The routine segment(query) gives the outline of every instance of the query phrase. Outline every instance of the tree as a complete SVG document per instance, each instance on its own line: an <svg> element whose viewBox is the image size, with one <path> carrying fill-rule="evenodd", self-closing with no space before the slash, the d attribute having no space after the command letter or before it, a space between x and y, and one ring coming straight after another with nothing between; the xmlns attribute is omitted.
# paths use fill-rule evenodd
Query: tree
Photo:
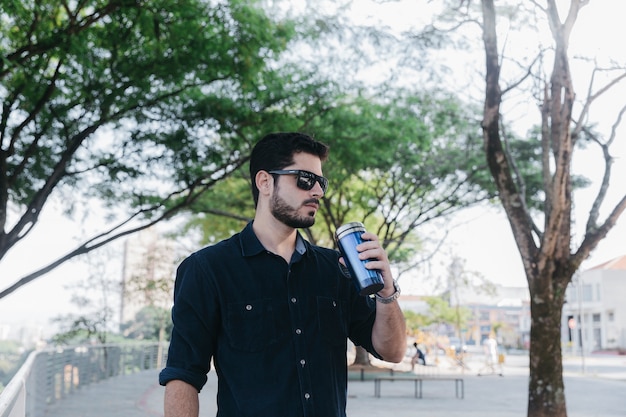
<svg viewBox="0 0 626 417"><path fill-rule="evenodd" d="M138 339L155 338L159 343L157 355L159 362L163 354L163 342L167 340L171 332L172 324L170 309L174 283L173 279L175 268L175 264L180 258L174 241L159 233L154 229L139 232L134 239L127 242L125 249L122 300L122 322L120 327L124 336ZM136 312L130 320L128 316L131 312Z"/></svg>
<svg viewBox="0 0 626 417"><path fill-rule="evenodd" d="M441 3L433 23L408 38L428 42L434 51L429 55L417 48L421 58L438 57L437 65L448 56L463 60L462 72L465 76L470 68L484 68L480 75L476 70L468 76L446 79L451 85L460 84L459 95L471 101L478 76L484 80L484 92L480 93L483 109L481 125L485 156L502 206L506 214L521 257L530 292L532 317L528 417L567 416L561 363L561 315L566 289L577 269L612 228L626 207L626 196L617 189L617 198L611 201L609 190L612 161L611 146L618 137L625 109L623 91L616 90L626 77L626 65L613 59L603 60L599 57L577 57L570 54L572 34L587 0L556 1L504 2L466 0ZM586 183L573 174L572 161L580 148L597 144L604 166L599 186L585 223L579 222L574 214L574 190ZM526 150L540 160L540 182L531 185L519 164L525 161L511 151L512 125L527 127ZM615 118L605 130L590 108L612 98L610 110L599 110L606 116ZM485 51L485 65L472 65L476 47ZM574 76L574 63L578 63L578 80ZM574 83L581 79L589 80L587 85ZM528 119L531 115L537 116L531 124Z"/></svg>
<svg viewBox="0 0 626 417"><path fill-rule="evenodd" d="M286 117L279 110L290 90L281 86L292 81L289 68L274 70L267 63L275 61L295 34L291 21L271 21L255 2L186 0L128 1L124 0L65 2L47 0L34 2L0 2L0 97L3 103L0 112L0 261L29 235L51 197L62 198L70 215L82 205L92 206L100 201L118 215L107 219L102 229L48 265L8 284L0 293L0 299L72 258L102 247L112 241L172 217L244 163L251 138L258 138L260 126L276 126ZM13 279L2 272L2 280Z"/></svg>
<svg viewBox="0 0 626 417"><path fill-rule="evenodd" d="M303 115L294 129L305 131L328 144L332 153L324 168L325 175L330 178L330 187L323 200L320 216L315 226L304 232L313 243L334 247L334 232L338 226L349 221L362 221L380 236L395 264L409 260L419 244L415 231L418 226L490 197L489 180L483 173L486 168L480 148L471 137L476 132L475 121L459 102L448 96L441 96L434 92L402 92L388 88L383 92L369 96L349 95L336 102L325 102L315 117L308 119ZM198 226L203 232L203 242L211 242L225 237L238 230L254 216L247 167L242 167L237 173L218 185L210 195L206 195L189 208L196 216L190 220L189 226Z"/></svg>
<svg viewBox="0 0 626 417"><path fill-rule="evenodd" d="M105 344L110 341L111 334L116 332L114 328L115 306L119 304L120 288L120 281L111 277L116 275L110 269L110 264L106 261L110 258L102 253L91 253L86 256L89 263L89 274L75 286L71 301L77 308L77 312L56 317L50 320L60 326L59 332L53 336L53 341L58 344L75 344L96 342L100 344Z"/></svg>
<svg viewBox="0 0 626 417"><path fill-rule="evenodd" d="M465 260L454 254L450 256L450 262L447 267L446 288L442 298L448 302L449 307L455 310L453 323L457 338L466 339L462 333L462 329L467 327L471 315L471 311L461 306L461 293L469 289L472 293L477 294L482 293L492 295L496 292L495 286L490 282L486 280L479 274L465 269Z"/></svg>
<svg viewBox="0 0 626 417"><path fill-rule="evenodd" d="M626 208L626 195L622 196L602 221L600 215L609 185L612 159L609 150L626 109L623 100L610 133L606 135L593 131L587 124L590 105L626 77L626 67L615 66L608 70L611 77L605 84L597 87L592 76L587 96L582 96L578 114L574 115L577 97L574 86L569 51L570 38L581 9L588 1L572 0L562 20L555 0L547 0L544 7L533 1L534 8L545 15L553 40L552 67L549 79L545 79L539 71L529 70L543 85L538 115L541 128L540 142L542 151L544 200L541 212L543 227L539 225L528 206L523 183L515 170L516 161L507 154L506 133L502 128L502 105L508 95L517 85L502 86L503 55L498 45L497 19L499 13L492 0L482 0L482 29L486 63L484 113L482 124L485 150L489 167L499 193L500 201L506 213L521 256L530 291L532 324L531 331L528 417L567 416L562 369L561 335L562 319L561 314L567 286L583 261L606 235ZM572 203L572 160L576 143L586 139L600 145L603 152L605 171L599 191L591 208L582 239L577 243L573 232ZM600 72L601 68L595 68L594 74Z"/></svg>
<svg viewBox="0 0 626 417"><path fill-rule="evenodd" d="M426 301L429 307L429 318L432 323L441 323L448 324L455 327L459 319L459 313L462 320L467 322L472 313L465 307L461 307L458 309L450 304L444 297L431 296L426 298Z"/></svg>
<svg viewBox="0 0 626 417"><path fill-rule="evenodd" d="M163 319L169 317L171 313L170 309L166 309L156 306L148 305L137 312L136 316L132 322L123 323L121 327L122 332L125 337L138 340L160 341L159 342L170 340L169 339L173 325L170 319L165 324Z"/></svg>
<svg viewBox="0 0 626 417"><path fill-rule="evenodd" d="M435 361L438 361L438 355L440 335L439 332L442 325L448 325L452 327L457 328L459 322L467 323L471 315L471 311L465 307L453 306L443 297L432 296L425 299L429 307L428 316L435 328L434 337L435 344L433 347L436 357ZM461 345L454 347L454 352L448 351L448 354L460 355L464 354ZM455 363L464 367L463 361L458 361ZM462 343L460 337L458 343ZM443 336L447 338L448 335Z"/></svg>
<svg viewBox="0 0 626 417"><path fill-rule="evenodd" d="M0 343L0 394L9 382L25 361L31 352L31 350L24 347L18 341L6 340L2 340Z"/></svg>
<svg viewBox="0 0 626 417"><path fill-rule="evenodd" d="M365 97L358 94L347 95L333 106L329 104L313 118L303 118L300 127L331 146L331 155L323 170L332 181L315 225L303 231L311 242L334 248L334 232L340 225L349 221L361 221L371 230L378 234L395 266L413 266L416 252L422 247L418 227L490 196L481 150L471 138L476 132L472 119L464 107L451 97L431 92L403 92L387 88L384 93ZM198 215L189 224L201 228L204 242L213 242L237 231L254 216L254 211L247 172L243 169L216 187L218 191L205 196L190 208ZM367 352L358 348L355 363L362 365L369 364Z"/></svg>
<svg viewBox="0 0 626 417"><path fill-rule="evenodd" d="M442 96L433 91L400 93L387 89L382 103L372 98L357 102L359 122L354 130L346 129L350 124L338 123L333 119L324 126L343 126L343 132L325 131L323 137L345 139L331 144L333 159L327 165L326 171L332 180L332 187L324 198L321 213L322 222L316 227L318 244L334 245L333 234L339 226L349 221L361 221L381 239L391 261L401 273L414 267L417 252L423 247L418 227L438 219L491 196L485 187L480 188L481 179L477 148L471 146L472 129L469 128L471 119L457 101L450 97ZM354 363L358 365L369 365L369 356L363 348L357 348ZM344 119L351 116L340 114Z"/></svg>
<svg viewBox="0 0 626 417"><path fill-rule="evenodd" d="M431 318L427 315L422 314L409 310L403 312L405 317L407 329L408 333L415 335L419 333L421 329L431 324Z"/></svg>

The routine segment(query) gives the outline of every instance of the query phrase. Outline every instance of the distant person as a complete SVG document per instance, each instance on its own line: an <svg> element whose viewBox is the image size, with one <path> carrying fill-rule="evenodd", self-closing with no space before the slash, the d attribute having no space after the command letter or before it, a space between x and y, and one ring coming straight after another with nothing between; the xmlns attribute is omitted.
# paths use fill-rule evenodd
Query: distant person
<svg viewBox="0 0 626 417"><path fill-rule="evenodd" d="M365 268L380 270L385 285L374 298L359 295L355 285L344 274L339 252L313 245L302 237L297 229L312 227L328 186L328 180L322 176L322 163L327 157L328 147L306 135L298 133L275 133L266 136L255 145L250 158L250 179L256 208L254 219L240 232L221 242L198 251L183 261L177 270L172 317L174 323L166 366L159 375L159 382L166 386L164 400L164 417L197 417L199 406L198 393L204 386L212 362L218 378L217 401L218 417L244 416L265 417L345 417L347 394L347 339L364 348L375 357L389 362L401 362L406 350L405 321L397 300L399 289L393 278L387 256L376 235L363 232L364 242L356 247L363 259L370 259Z"/></svg>
<svg viewBox="0 0 626 417"><path fill-rule="evenodd" d="M489 373L494 374L498 373L501 377L503 375L502 368L502 364L500 360L500 356L498 350L498 344L494 334L490 334L490 336L483 342L483 346L485 354L485 364L483 368L482 367L478 374L479 376L486 373L484 372L489 370Z"/></svg>
<svg viewBox="0 0 626 417"><path fill-rule="evenodd" d="M414 370L416 364L422 364L420 365L426 366L426 358L424 353L419 347L416 341L415 343L414 341L413 345L416 350L416 351L412 358L411 362L412 368L410 369Z"/></svg>

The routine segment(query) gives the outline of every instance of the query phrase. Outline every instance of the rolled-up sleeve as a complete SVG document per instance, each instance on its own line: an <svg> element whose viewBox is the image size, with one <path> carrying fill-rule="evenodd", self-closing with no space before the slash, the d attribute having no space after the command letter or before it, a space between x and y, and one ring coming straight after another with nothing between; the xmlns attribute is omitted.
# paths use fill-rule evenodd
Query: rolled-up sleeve
<svg viewBox="0 0 626 417"><path fill-rule="evenodd" d="M349 337L355 345L362 347L378 359L383 359L378 352L374 349L371 336L376 314L375 305L375 301L368 297L364 297L359 295L353 291L352 298L349 328Z"/></svg>
<svg viewBox="0 0 626 417"><path fill-rule="evenodd" d="M172 310L173 329L170 342L166 366L159 374L159 384L165 385L172 380L181 380L194 386L199 392L206 383L215 344L215 332L217 328L218 314L217 299L214 287L211 282L212 277L210 271L200 263L199 254L195 254L183 261L177 270L174 292L174 304Z"/></svg>

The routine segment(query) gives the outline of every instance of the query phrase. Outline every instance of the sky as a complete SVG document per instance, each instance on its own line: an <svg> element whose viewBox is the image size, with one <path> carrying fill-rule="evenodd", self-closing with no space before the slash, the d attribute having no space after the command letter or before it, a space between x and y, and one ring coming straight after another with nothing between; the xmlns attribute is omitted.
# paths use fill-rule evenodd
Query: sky
<svg viewBox="0 0 626 417"><path fill-rule="evenodd" d="M484 278L497 284L515 286L527 286L519 254L507 219L503 211L495 208L478 207L465 211L451 220L444 250L427 267L402 277L403 285L410 292L420 293L432 287L432 278L419 275L441 275L448 256L452 253L464 259L466 270L480 273ZM600 65L608 66L613 53L623 54L623 38L624 30L623 17L605 2L592 2L582 8L570 41L570 57L594 57ZM601 156L597 150L590 147L584 151L576 151L572 166L573 172L591 179L593 185L576 193L574 204L575 233L581 237L590 206L597 192L603 170ZM387 21L404 30L417 20L425 21L429 9L442 3L417 1L399 1L392 4L375 4L370 12L364 7L354 11L367 22ZM580 267L584 270L619 256L626 255L626 214ZM608 197L606 207L613 207L626 190L620 183L626 178L626 128L622 126L621 131L611 149L615 160L611 182L613 191ZM613 99L601 99L596 102L589 116L607 132L626 96L626 85L622 85ZM538 41L549 42L549 35L532 33L521 37L507 32L507 25L499 20L499 47L503 48L505 38L508 51L523 51L528 48L535 48ZM519 103L506 111L508 122L515 118L520 126L537 121L537 109L536 102ZM579 100L587 93L586 84L593 62L572 58L571 64ZM456 71L467 72L468 62L455 62L455 57L444 53L442 57ZM568 0L557 1L562 17L570 4ZM476 53L476 64L482 70L484 57ZM596 87L605 81L600 74L596 80ZM623 60L623 56L615 56L619 60ZM508 61L504 67L513 65ZM518 128L523 133L525 128Z"/></svg>
<svg viewBox="0 0 626 417"><path fill-rule="evenodd" d="M88 266L82 261L69 261L42 277L26 285L0 300L0 324L47 324L49 318L75 310L71 302L71 292L67 288L88 274ZM76 245L81 226L78 222L71 221L61 214L60 206L54 203L46 208L30 236L10 251L0 267L0 280L3 289L26 274L42 267L73 249Z"/></svg>
<svg viewBox="0 0 626 417"><path fill-rule="evenodd" d="M509 225L501 209L481 207L467 210L451 219L449 224L450 230L445 249L432 264L443 264L448 253L454 253L466 261L466 270L479 272L485 279L501 285L512 286L527 286L520 260ZM89 267L82 261L71 261L0 300L0 324L34 324L47 326L49 318L76 310L71 301L71 292L66 288L89 273ZM80 223L71 221L60 215L61 205L57 202L44 212L34 230L25 243L14 248L0 265L0 281L2 287L74 248L77 240L84 232ZM603 2L592 2L582 13L581 25L592 26L593 30L577 27L578 37L571 41L581 47L580 52L589 55L622 50L614 45L624 37L615 35L616 31L609 28L623 30L622 16L605 6L608 12L604 12L597 4ZM581 225L585 221L591 199L596 191L601 167L597 164L598 154L590 150L578 154L573 165L575 170L593 179L594 183L589 189L580 193L576 200L575 217ZM586 269L619 256L626 255L626 214L582 266ZM402 277L403 292L422 294L432 286L433 275L441 273L434 268L417 270L413 273ZM613 183L618 192L611 195L612 203L626 189L619 184L626 175L626 141L624 132L614 148L616 159L614 166ZM367 13L361 8L364 18L410 16L420 11L414 6L420 2L410 2L412 9L402 10L398 4ZM608 102L594 116L600 120L604 110L608 115L614 110L612 102ZM597 30L597 20L602 20L604 30ZM121 252L121 240L111 250ZM121 266L112 261L111 269L119 268L121 277ZM596 10L588 10L593 6ZM623 99L618 105L623 105Z"/></svg>

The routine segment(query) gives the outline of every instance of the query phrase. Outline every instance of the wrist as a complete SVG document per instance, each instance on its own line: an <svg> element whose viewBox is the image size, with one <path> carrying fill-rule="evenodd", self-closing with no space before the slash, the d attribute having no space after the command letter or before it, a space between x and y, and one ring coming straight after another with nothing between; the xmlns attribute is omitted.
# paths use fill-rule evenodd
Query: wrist
<svg viewBox="0 0 626 417"><path fill-rule="evenodd" d="M396 287L393 283L391 286L386 286L377 292L376 293L379 297L386 298L391 297L396 291Z"/></svg>
<svg viewBox="0 0 626 417"><path fill-rule="evenodd" d="M390 303L396 300L400 295L400 288L396 281L397 280L393 280L393 292L390 292L385 288L375 295L376 300L381 303L386 304Z"/></svg>

